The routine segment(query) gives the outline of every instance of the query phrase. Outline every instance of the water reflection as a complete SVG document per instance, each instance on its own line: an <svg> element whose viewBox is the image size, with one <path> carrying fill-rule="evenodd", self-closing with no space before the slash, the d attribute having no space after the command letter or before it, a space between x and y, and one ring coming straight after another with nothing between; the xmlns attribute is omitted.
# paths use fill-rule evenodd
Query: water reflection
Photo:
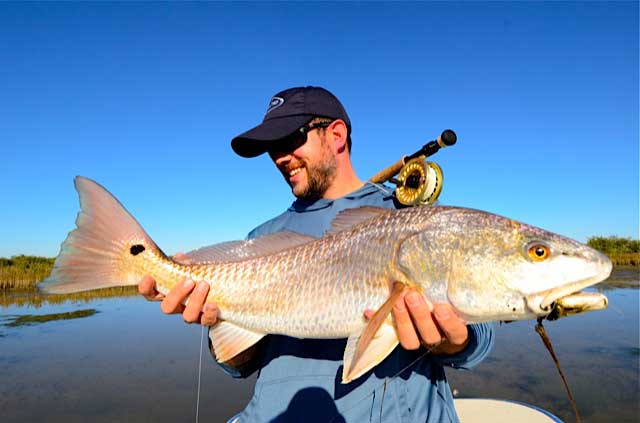
<svg viewBox="0 0 640 423"><path fill-rule="evenodd" d="M44 323L59 320L65 320L82 318L94 315L97 311L94 309L88 309L84 310L80 310L62 313L42 314L33 315L29 314L28 315L8 316L4 317L0 320L4 326L11 327L16 327Z"/></svg>
<svg viewBox="0 0 640 423"><path fill-rule="evenodd" d="M19 304L9 305L8 300L0 310L1 323L15 316L73 315L77 311L96 311L88 318L64 319L44 324L0 327L0 390L0 406L3 422L45 421L50 422L103 422L136 421L170 422L194 420L195 412L198 362L201 330L198 326L187 326L178 317L161 315L157 305L135 295L122 298L99 298L80 302L66 301L55 303L40 300L31 304L23 298ZM585 422L636 422L640 412L638 279L636 270L617 270L610 281L597 290L607 290L611 308L545 324ZM530 403L549 410L569 422L573 421L571 409L553 363L534 330L534 322L516 322L498 326L496 348L484 362L471 372L451 371L447 373L451 383L461 397L488 397L509 399ZM222 373L205 352L200 409L200 421L215 422L224 421L245 406L252 393L253 380L243 381L234 380Z"/></svg>
<svg viewBox="0 0 640 423"><path fill-rule="evenodd" d="M4 291L0 290L0 307L17 306L32 306L37 308L46 305L61 304L70 302L80 302L89 303L94 301L99 298L129 297L138 296L138 291L136 286L127 286L123 287L114 287L69 294L42 294L36 291Z"/></svg>

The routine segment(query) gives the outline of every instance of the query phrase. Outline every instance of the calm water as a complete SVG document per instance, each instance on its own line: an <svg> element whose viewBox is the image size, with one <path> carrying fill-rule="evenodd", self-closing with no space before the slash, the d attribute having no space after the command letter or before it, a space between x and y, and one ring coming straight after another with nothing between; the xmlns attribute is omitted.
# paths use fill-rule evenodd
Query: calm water
<svg viewBox="0 0 640 423"><path fill-rule="evenodd" d="M195 420L197 370L200 342L200 327L185 325L177 316L162 316L157 305L136 296L40 307L14 306L0 308L0 418L4 422L187 422ZM639 278L637 270L616 270L608 284L602 287L611 302L608 310L546 323L546 327L574 394L585 422L638 422L640 418ZM534 322L518 322L498 326L496 348L485 361L471 372L448 371L449 381L460 397L494 397L527 402L547 409L569 422L573 421L572 412L554 365L534 330ZM252 393L253 380L239 381L227 377L213 363L205 350L200 411L200 422L222 422L242 408ZM41 316L55 314L55 320L48 321ZM11 327L12 322L23 323Z"/></svg>

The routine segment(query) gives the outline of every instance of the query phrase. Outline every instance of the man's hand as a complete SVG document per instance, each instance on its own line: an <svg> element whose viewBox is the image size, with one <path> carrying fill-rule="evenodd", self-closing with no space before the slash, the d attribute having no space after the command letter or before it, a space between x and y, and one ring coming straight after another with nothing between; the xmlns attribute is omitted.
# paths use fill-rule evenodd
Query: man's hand
<svg viewBox="0 0 640 423"><path fill-rule="evenodd" d="M469 342L469 333L465 322L457 316L449 304L436 304L432 311L422 295L415 291L409 290L399 297L392 310L400 343L405 349L412 350L418 349L422 345L430 349L433 354L454 354L463 350ZM368 309L365 313L365 317L370 318L375 313Z"/></svg>
<svg viewBox="0 0 640 423"><path fill-rule="evenodd" d="M145 275L138 284L138 290L148 301L161 301L161 310L166 314L174 314L181 313L185 322L190 323L199 323L206 326L213 326L217 321L218 309L215 304L205 303L209 289L209 284L205 282L196 284L188 278L177 285L165 296L159 293L155 287L155 281L150 275ZM188 258L184 254L178 253L174 258L178 261L184 263L188 262ZM182 304L191 293L187 306Z"/></svg>

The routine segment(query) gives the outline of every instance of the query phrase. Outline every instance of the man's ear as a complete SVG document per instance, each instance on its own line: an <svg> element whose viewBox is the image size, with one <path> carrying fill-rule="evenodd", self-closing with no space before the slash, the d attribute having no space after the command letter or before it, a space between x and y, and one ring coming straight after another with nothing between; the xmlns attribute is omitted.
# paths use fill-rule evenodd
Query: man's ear
<svg viewBox="0 0 640 423"><path fill-rule="evenodd" d="M331 133L333 141L333 146L336 152L340 153L344 152L347 148L347 142L348 132L347 127L344 121L340 119L337 119L326 129Z"/></svg>

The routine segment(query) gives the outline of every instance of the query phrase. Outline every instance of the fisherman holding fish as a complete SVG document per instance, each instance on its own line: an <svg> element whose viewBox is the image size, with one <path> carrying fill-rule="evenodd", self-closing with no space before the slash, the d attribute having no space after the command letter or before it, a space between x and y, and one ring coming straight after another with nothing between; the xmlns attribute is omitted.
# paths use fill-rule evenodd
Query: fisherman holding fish
<svg viewBox="0 0 640 423"><path fill-rule="evenodd" d="M589 295L580 291L609 277L613 264L604 254L576 241L506 217L479 210L450 206L427 206L396 209L395 199L384 187L359 181L350 163L350 121L340 102L324 88L306 87L286 90L273 97L262 124L232 140L232 148L243 157L255 157L267 151L296 196L291 208L253 230L246 241L232 241L198 249L179 260L167 257L125 207L99 183L79 175L73 180L81 204L75 227L63 242L49 277L37 284L42 293L61 294L133 284L150 300L161 300L164 313L182 313L185 322L198 322L209 327L210 350L226 372L235 377L245 377L258 370L254 396L233 422L298 421L458 422L443 367L470 368L487 355L493 340L493 328L484 322L553 318L606 307L606 297Z"/></svg>
<svg viewBox="0 0 640 423"><path fill-rule="evenodd" d="M359 378L350 383L341 383L342 368L352 366L343 363L343 353L348 346L346 339L303 339L279 335L267 335L250 348L220 365L228 374L239 379L259 371L253 397L246 408L231 422L300 422L305 421L330 422L458 422L452 395L443 367L467 369L476 365L487 355L493 344L494 330L492 325L484 323L466 325L449 304L431 304L425 296L412 289L397 289L385 304L392 311L397 347L372 369L363 366ZM369 206L391 209L400 207L386 187L360 181L351 164L351 122L340 101L327 90L317 87L297 87L280 92L272 98L261 124L233 139L231 143L233 150L242 157L255 157L267 152L296 197L292 205L283 213L255 228L247 238L254 239L283 231L291 231L319 238L332 228L333 220L343 210ZM153 277L145 276L139 283L139 290L147 299L162 301L161 308L164 313L182 313L185 322L214 326L217 322L218 310L214 304L205 303L210 284L187 280L177 285L165 296L157 292ZM375 310L362 310L364 319L375 319ZM192 259L187 255L176 258L187 261Z"/></svg>

